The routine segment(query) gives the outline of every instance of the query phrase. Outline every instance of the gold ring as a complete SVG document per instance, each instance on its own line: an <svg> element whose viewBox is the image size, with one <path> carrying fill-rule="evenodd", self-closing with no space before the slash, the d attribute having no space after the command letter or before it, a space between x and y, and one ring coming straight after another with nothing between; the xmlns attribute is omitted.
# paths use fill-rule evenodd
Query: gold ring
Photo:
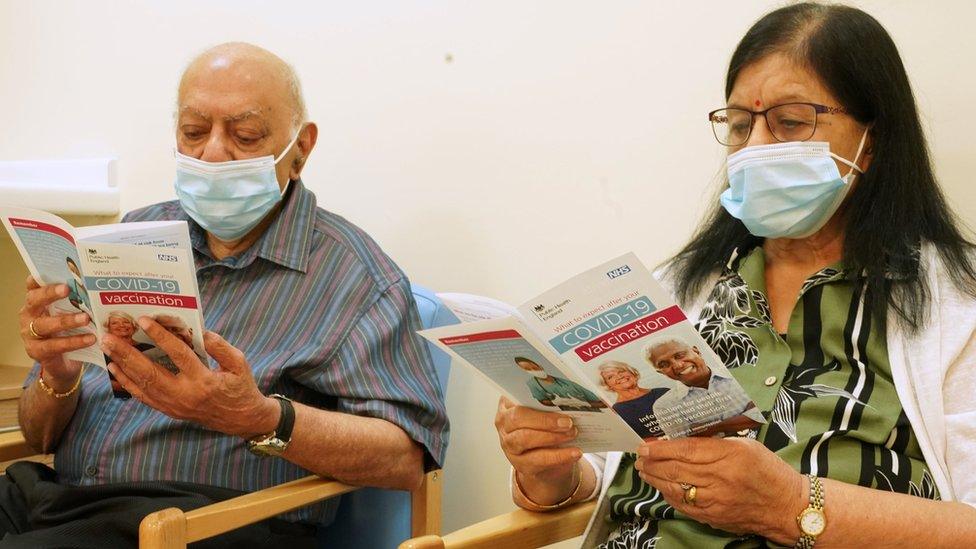
<svg viewBox="0 0 976 549"><path fill-rule="evenodd" d="M36 339L44 339L44 337L37 333L34 328L34 323L36 319L33 319L29 324L29 331L31 336Z"/></svg>
<svg viewBox="0 0 976 549"><path fill-rule="evenodd" d="M687 484L687 485L682 483L681 485L684 491L682 498L684 502L691 505L695 505L697 494L697 487L693 485ZM684 487L687 486L687 488Z"/></svg>

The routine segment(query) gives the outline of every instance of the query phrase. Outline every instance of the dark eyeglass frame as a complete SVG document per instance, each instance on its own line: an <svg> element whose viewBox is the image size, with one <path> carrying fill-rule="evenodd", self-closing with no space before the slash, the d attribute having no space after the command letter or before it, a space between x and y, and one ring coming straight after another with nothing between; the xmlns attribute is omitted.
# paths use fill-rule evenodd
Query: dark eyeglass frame
<svg viewBox="0 0 976 549"><path fill-rule="evenodd" d="M757 111L736 107L727 107L714 110L708 113L708 119L711 124L714 136L718 142L724 146L733 147L741 146L747 142L755 125L755 117L759 115L763 116L773 138L780 142L786 142L790 140L781 140L773 130L773 126L768 118L767 113L771 111L785 106L802 105L813 107L815 111L815 115L813 127L810 136L801 141L805 141L811 139L815 133L820 114L849 114L849 111L843 107L832 107L809 102L791 102L772 106L764 110ZM750 114L750 122L749 129L741 143L737 143L733 144L725 143L720 139L716 126L715 115L723 111L737 111Z"/></svg>

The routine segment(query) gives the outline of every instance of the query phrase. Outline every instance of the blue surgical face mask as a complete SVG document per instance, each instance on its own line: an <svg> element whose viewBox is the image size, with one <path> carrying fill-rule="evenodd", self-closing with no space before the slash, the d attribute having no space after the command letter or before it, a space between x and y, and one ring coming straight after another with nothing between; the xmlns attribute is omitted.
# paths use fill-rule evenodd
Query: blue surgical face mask
<svg viewBox="0 0 976 549"><path fill-rule="evenodd" d="M853 162L832 153L827 142L794 142L748 147L729 156L727 162L728 177L730 186L720 197L721 204L731 215L741 220L753 236L773 238L802 238L812 235L825 225L843 201L857 172L862 172L857 166L867 135L866 129ZM851 167L846 176L841 176L834 159Z"/></svg>
<svg viewBox="0 0 976 549"><path fill-rule="evenodd" d="M282 198L284 191L279 187L275 168L277 163L287 154L298 138L298 133L278 157L270 155L258 158L221 162L206 162L176 152L176 171L175 190L182 207L190 217L205 230L223 241L234 241L242 237L255 227Z"/></svg>

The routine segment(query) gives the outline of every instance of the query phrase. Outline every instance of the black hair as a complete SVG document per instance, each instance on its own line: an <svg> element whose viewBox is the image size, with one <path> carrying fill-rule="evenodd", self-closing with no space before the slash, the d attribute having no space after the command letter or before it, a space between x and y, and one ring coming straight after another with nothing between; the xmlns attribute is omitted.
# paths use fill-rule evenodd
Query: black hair
<svg viewBox="0 0 976 549"><path fill-rule="evenodd" d="M530 359L525 357L519 356L518 356L513 359L513 362L517 364L521 362L526 362L531 363L537 366L539 366L539 364L533 360Z"/></svg>
<svg viewBox="0 0 976 549"><path fill-rule="evenodd" d="M890 305L910 332L923 326L930 296L919 257L920 245L930 243L937 251L952 281L964 292L976 297L976 267L972 253L975 245L965 238L935 179L913 92L895 43L879 22L867 13L849 6L800 3L772 11L757 21L743 37L731 57L724 92L728 100L740 71L771 54L780 53L815 73L855 120L871 127L873 157L870 166L850 192L841 214L844 226L843 262L854 273L864 273L869 290L865 299L873 317L884 322ZM734 249L758 245L763 239L752 236L741 221L731 216L716 202L690 241L673 257L669 274L675 279L679 299L686 303L701 291L705 282L725 265Z"/></svg>
<svg viewBox="0 0 976 549"><path fill-rule="evenodd" d="M71 257L66 257L66 263L73 265L77 270L78 266L73 260Z"/></svg>

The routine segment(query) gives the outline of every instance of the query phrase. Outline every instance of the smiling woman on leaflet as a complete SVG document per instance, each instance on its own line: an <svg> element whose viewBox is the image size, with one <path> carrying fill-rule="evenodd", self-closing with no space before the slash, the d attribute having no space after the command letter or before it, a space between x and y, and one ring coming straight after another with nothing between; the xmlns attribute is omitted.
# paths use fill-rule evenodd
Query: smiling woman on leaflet
<svg viewBox="0 0 976 549"><path fill-rule="evenodd" d="M648 441L628 454L584 455L572 444L576 429L562 415L521 408L502 398L496 420L502 447L514 467L513 500L523 508L544 512L599 497L583 547L819 547L892 545L938 547L976 546L976 297L976 269L972 244L964 238L936 182L907 75L892 38L872 16L852 7L803 3L776 10L755 22L734 50L726 77L726 105L707 114L715 137L728 151L727 186L693 238L667 265L665 278L690 314L699 318L698 329L755 402L768 422L737 437Z"/></svg>

